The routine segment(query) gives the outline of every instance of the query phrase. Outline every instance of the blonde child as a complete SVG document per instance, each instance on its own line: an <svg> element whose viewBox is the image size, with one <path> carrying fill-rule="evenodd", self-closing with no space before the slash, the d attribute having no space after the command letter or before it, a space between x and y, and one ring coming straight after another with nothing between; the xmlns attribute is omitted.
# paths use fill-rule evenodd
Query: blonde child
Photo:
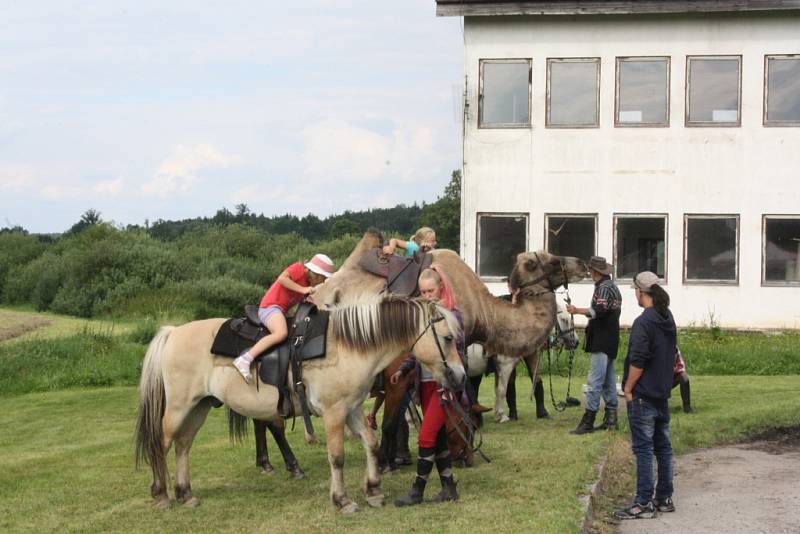
<svg viewBox="0 0 800 534"><path fill-rule="evenodd" d="M408 241L404 240L392 238L389 243L383 250L385 254L391 254L395 252L397 248L405 249L405 256L411 257L416 251L425 252L435 249L437 243L435 231L429 227L420 227Z"/></svg>

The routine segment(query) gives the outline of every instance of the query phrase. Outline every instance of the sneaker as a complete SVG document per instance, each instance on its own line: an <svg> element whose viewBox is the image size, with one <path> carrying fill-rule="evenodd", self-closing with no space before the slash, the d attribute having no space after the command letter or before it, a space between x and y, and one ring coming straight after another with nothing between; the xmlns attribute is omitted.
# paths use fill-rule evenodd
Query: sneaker
<svg viewBox="0 0 800 534"><path fill-rule="evenodd" d="M241 356L236 358L233 362L234 367L238 370L244 379L248 384L252 382L252 376L250 372L250 363Z"/></svg>
<svg viewBox="0 0 800 534"><path fill-rule="evenodd" d="M675 512L675 507L673 501L670 497L663 499L654 499L653 503L656 509L660 512L665 512L663 513L671 512Z"/></svg>
<svg viewBox="0 0 800 534"><path fill-rule="evenodd" d="M647 518L647 519L656 517L657 513L656 509L652 501L644 505L635 503L630 507L621 509L614 512L614 517L621 520Z"/></svg>

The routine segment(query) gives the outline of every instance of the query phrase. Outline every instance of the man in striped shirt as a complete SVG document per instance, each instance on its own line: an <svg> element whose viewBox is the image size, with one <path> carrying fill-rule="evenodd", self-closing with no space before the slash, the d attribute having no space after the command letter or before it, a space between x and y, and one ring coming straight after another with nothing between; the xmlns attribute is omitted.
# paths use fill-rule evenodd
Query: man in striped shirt
<svg viewBox="0 0 800 534"><path fill-rule="evenodd" d="M585 351L591 353L591 366L588 378L588 389L586 393L586 410L579 424L572 434L585 434L595 430L594 425L602 394L606 406L603 423L599 428L618 429L617 412L618 404L614 363L619 348L619 322L622 298L619 289L611 279L612 266L603 257L595 256L590 259L589 264L592 278L595 283L595 288L589 308L581 308L571 305L565 307L570 314L581 314L587 316L589 320L586 330L584 347Z"/></svg>

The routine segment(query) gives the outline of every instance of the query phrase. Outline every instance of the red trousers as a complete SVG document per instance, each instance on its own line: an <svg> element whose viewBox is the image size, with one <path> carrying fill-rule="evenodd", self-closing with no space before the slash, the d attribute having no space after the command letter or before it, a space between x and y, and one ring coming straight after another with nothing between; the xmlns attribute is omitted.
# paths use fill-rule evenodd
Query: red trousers
<svg viewBox="0 0 800 534"><path fill-rule="evenodd" d="M423 411L423 420L419 432L419 448L434 448L436 444L438 432L446 425L446 414L439 397L437 393L438 385L435 381L426 381L420 383L421 389L421 398L420 400Z"/></svg>

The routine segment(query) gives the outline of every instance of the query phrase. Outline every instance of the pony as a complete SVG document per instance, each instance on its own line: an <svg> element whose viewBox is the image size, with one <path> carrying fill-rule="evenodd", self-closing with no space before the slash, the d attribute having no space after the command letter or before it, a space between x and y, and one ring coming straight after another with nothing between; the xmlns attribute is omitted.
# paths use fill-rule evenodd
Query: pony
<svg viewBox="0 0 800 534"><path fill-rule="evenodd" d="M462 389L467 376L456 350L455 341L459 326L454 316L443 307L426 301L390 296L363 295L331 307L327 333L326 357L304 362L302 379L305 386L310 410L323 419L330 467L330 501L343 514L358 511L358 505L346 496L344 481L344 425L360 438L366 454L365 495L369 506L378 507L385 505L377 462L377 442L364 417L362 405L375 376L400 355L411 350L441 384L456 391ZM139 388L139 405L135 436L135 461L137 468L143 463L150 464L153 476L151 491L154 507L164 508L170 505L167 489L167 453L174 442L176 462L175 499L184 506L195 507L201 502L193 495L189 474L189 452L193 441L212 406L228 405L235 419L250 417L265 421L278 421L278 388L245 383L229 359L210 354L211 343L225 319L209 319L178 326L163 326L150 343L144 360ZM297 412L301 409L296 395L292 397Z"/></svg>

